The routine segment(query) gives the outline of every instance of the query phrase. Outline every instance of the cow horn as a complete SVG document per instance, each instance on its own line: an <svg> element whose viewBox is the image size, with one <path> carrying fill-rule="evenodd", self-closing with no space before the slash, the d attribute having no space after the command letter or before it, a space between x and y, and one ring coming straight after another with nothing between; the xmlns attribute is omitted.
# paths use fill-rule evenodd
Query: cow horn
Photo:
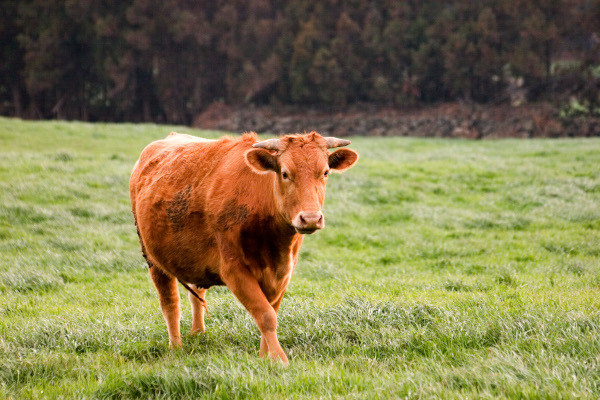
<svg viewBox="0 0 600 400"><path fill-rule="evenodd" d="M268 139L256 143L252 145L255 148L264 148L270 150L279 150L280 143L280 139Z"/></svg>
<svg viewBox="0 0 600 400"><path fill-rule="evenodd" d="M325 139L327 144L327 148L333 148L346 146L350 144L351 143L349 140L341 139L333 137L325 137Z"/></svg>

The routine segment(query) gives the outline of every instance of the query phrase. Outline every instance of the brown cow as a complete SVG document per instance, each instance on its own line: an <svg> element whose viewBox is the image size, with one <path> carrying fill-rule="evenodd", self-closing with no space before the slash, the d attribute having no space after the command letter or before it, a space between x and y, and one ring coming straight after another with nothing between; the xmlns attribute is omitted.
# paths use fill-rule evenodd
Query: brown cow
<svg viewBox="0 0 600 400"><path fill-rule="evenodd" d="M256 134L248 133L238 138L225 137L218 140L207 140L183 134L171 133L166 139L153 142L144 149L133 170L130 181L130 196L143 254L148 262L150 275L158 292L162 312L167 325L171 347L181 347L178 280L190 291L189 296L192 307L192 334L204 330L204 311L206 290L213 285L227 285L253 317L261 333L260 355L288 362L276 336L277 312L297 261L303 236L325 227L322 209L329 172L341 172L351 167L358 159L358 153L344 148L330 153L326 149L348 145L350 141L318 135L314 132L305 135L290 135L258 142Z"/></svg>

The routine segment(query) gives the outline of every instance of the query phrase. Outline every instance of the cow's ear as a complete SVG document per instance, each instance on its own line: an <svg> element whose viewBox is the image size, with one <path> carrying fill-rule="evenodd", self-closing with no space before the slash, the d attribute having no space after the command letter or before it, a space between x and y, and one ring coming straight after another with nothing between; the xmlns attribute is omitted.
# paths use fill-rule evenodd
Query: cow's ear
<svg viewBox="0 0 600 400"><path fill-rule="evenodd" d="M251 149L245 153L245 160L252 170L257 173L266 173L272 171L278 172L277 158L268 151L264 149Z"/></svg>
<svg viewBox="0 0 600 400"><path fill-rule="evenodd" d="M340 173L350 168L355 164L359 157L358 153L352 150L348 149L338 149L329 155L328 161L330 169L334 171Z"/></svg>

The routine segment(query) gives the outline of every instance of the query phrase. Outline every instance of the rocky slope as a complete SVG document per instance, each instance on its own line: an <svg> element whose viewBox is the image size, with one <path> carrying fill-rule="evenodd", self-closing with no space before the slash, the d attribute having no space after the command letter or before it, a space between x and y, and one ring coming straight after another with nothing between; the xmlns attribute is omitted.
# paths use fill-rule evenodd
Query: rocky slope
<svg viewBox="0 0 600 400"><path fill-rule="evenodd" d="M235 132L252 131L275 134L310 131L314 130L324 134L342 137L354 135L386 136L451 137L478 139L511 137L523 138L542 137L600 136L600 118L581 118L561 119L557 110L549 104L532 104L516 107L507 105L491 106L452 103L429 107L405 109L380 107L370 105L356 106L344 111L332 111L313 109L263 107L236 108L230 107L222 103L214 103L194 120L194 126L207 129L215 129Z"/></svg>

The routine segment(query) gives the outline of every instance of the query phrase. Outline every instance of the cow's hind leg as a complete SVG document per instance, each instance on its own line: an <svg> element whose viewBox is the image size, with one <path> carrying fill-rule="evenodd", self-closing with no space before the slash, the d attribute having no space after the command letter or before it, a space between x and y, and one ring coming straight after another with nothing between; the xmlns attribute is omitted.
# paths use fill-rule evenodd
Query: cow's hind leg
<svg viewBox="0 0 600 400"><path fill-rule="evenodd" d="M204 318L204 304L190 292L188 295L191 304L192 314L192 324L190 332L191 335L201 332L204 333L205 331ZM207 289L201 288L193 287L193 289L198 296L205 302L205 297Z"/></svg>
<svg viewBox="0 0 600 400"><path fill-rule="evenodd" d="M182 346L180 334L180 314L178 284L176 277L170 276L154 265L149 269L150 275L157 290L161 308L167 326L171 348L177 348Z"/></svg>

